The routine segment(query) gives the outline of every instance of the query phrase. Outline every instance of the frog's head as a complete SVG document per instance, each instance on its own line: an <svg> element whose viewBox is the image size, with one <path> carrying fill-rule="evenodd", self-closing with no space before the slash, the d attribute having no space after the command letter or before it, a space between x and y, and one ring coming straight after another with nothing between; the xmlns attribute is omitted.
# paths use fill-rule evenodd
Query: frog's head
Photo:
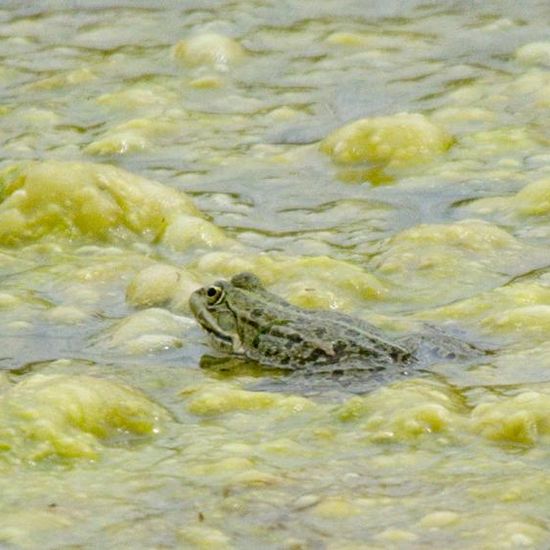
<svg viewBox="0 0 550 550"><path fill-rule="evenodd" d="M243 272L234 276L230 281L220 280L211 285L200 288L192 293L189 300L190 309L200 325L208 334L214 347L226 353L244 354L244 350L239 333L239 325L243 312L248 310L252 305L254 292L264 290L260 280L255 274Z"/></svg>

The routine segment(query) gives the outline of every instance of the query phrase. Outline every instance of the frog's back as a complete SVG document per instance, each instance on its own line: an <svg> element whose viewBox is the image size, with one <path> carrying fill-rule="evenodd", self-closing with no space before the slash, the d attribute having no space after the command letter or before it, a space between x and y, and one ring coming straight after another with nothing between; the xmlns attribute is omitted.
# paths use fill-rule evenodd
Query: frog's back
<svg viewBox="0 0 550 550"><path fill-rule="evenodd" d="M363 370L377 369L381 366L407 362L411 357L411 351L405 346L391 339L378 329L366 322L338 312L323 310L306 310L287 304L268 322L264 322L263 328L250 343L251 349L248 354L250 358L275 366L294 369L306 367L320 371L334 369L338 370L351 368Z"/></svg>

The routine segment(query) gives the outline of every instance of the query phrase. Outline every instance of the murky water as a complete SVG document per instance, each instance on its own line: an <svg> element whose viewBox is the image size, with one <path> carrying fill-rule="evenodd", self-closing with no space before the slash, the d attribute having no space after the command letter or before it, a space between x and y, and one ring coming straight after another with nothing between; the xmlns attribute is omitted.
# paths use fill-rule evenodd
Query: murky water
<svg viewBox="0 0 550 550"><path fill-rule="evenodd" d="M1 176L0 181L0 547L4 548L116 547L153 548L543 548L550 544L549 508L550 328L550 50L547 2L336 2L4 2L0 7ZM496 351L473 363L438 362L420 377L396 381L360 396L326 390L311 398L292 391L256 391L271 378L269 372L237 365L233 371L200 368L201 356L210 351L186 304L195 287L243 270L255 271L271 290L304 307L338 308L394 331L407 332L428 321Z"/></svg>

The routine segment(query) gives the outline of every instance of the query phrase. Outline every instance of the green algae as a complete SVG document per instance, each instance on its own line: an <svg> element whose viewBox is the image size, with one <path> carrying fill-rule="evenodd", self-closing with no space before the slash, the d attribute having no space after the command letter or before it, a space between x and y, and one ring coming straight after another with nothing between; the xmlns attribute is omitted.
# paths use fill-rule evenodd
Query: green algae
<svg viewBox="0 0 550 550"><path fill-rule="evenodd" d="M0 242L6 245L12 245L53 235L71 238L85 237L102 241L128 240L141 238L147 242L161 240L171 223L181 224L181 215L191 223L200 214L185 194L108 165L48 161L50 162L24 164L6 169L2 175L2 188L3 198L0 208ZM169 244L177 244L177 239L171 236ZM223 235L216 227L216 234Z"/></svg>
<svg viewBox="0 0 550 550"><path fill-rule="evenodd" d="M123 6L101 1L102 9L73 9L50 2L32 12L12 6L1 9L1 44L9 53L0 76L6 87L2 115L3 170L0 179L0 369L0 546L29 548L65 546L335 548L437 547L460 548L544 547L548 545L548 328L548 113L550 85L541 9L536 2L503 8L491 2L460 14L421 4L302 3L289 13L279 6L233 5L223 12L179 4ZM275 388L278 374L246 366L219 373L197 367L208 347L187 312L187 298L195 287L246 269L256 271L270 289L300 306L340 309L404 332L424 319L487 346L491 352L469 365L442 361L420 374L357 397L333 388L309 397L260 391L262 381Z"/></svg>
<svg viewBox="0 0 550 550"><path fill-rule="evenodd" d="M51 458L66 459L80 458L89 459L99 459L102 441L114 440L118 434L134 434L138 436L149 436L159 431L162 421L169 419L166 411L150 401L138 391L121 384L87 376L46 376L37 374L2 392L0 396L0 446L2 457L11 462L27 462L32 463Z"/></svg>

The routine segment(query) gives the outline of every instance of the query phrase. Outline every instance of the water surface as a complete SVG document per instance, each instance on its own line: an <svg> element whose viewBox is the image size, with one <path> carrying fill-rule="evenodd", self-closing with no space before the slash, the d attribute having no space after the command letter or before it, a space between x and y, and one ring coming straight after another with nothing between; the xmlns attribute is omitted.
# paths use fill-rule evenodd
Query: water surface
<svg viewBox="0 0 550 550"><path fill-rule="evenodd" d="M0 213L0 546L8 548L110 547L285 548L541 548L549 545L548 502L550 270L549 72L548 9L546 2L361 2L356 0L313 2L95 2L4 2L0 10L2 209ZM394 382L363 396L327 393L314 397L250 389L270 374L244 368L228 374L200 368L200 358L210 350L185 305L192 288L246 269L257 272L270 289L303 306L341 309L402 333L427 320L496 350L474 364L438 363L425 376ZM394 117L403 112L420 114L451 137L449 147L419 162L336 162L319 144L334 131L361 118ZM187 55L184 40L211 33L230 39L223 56ZM177 191L192 197L199 213Z"/></svg>

